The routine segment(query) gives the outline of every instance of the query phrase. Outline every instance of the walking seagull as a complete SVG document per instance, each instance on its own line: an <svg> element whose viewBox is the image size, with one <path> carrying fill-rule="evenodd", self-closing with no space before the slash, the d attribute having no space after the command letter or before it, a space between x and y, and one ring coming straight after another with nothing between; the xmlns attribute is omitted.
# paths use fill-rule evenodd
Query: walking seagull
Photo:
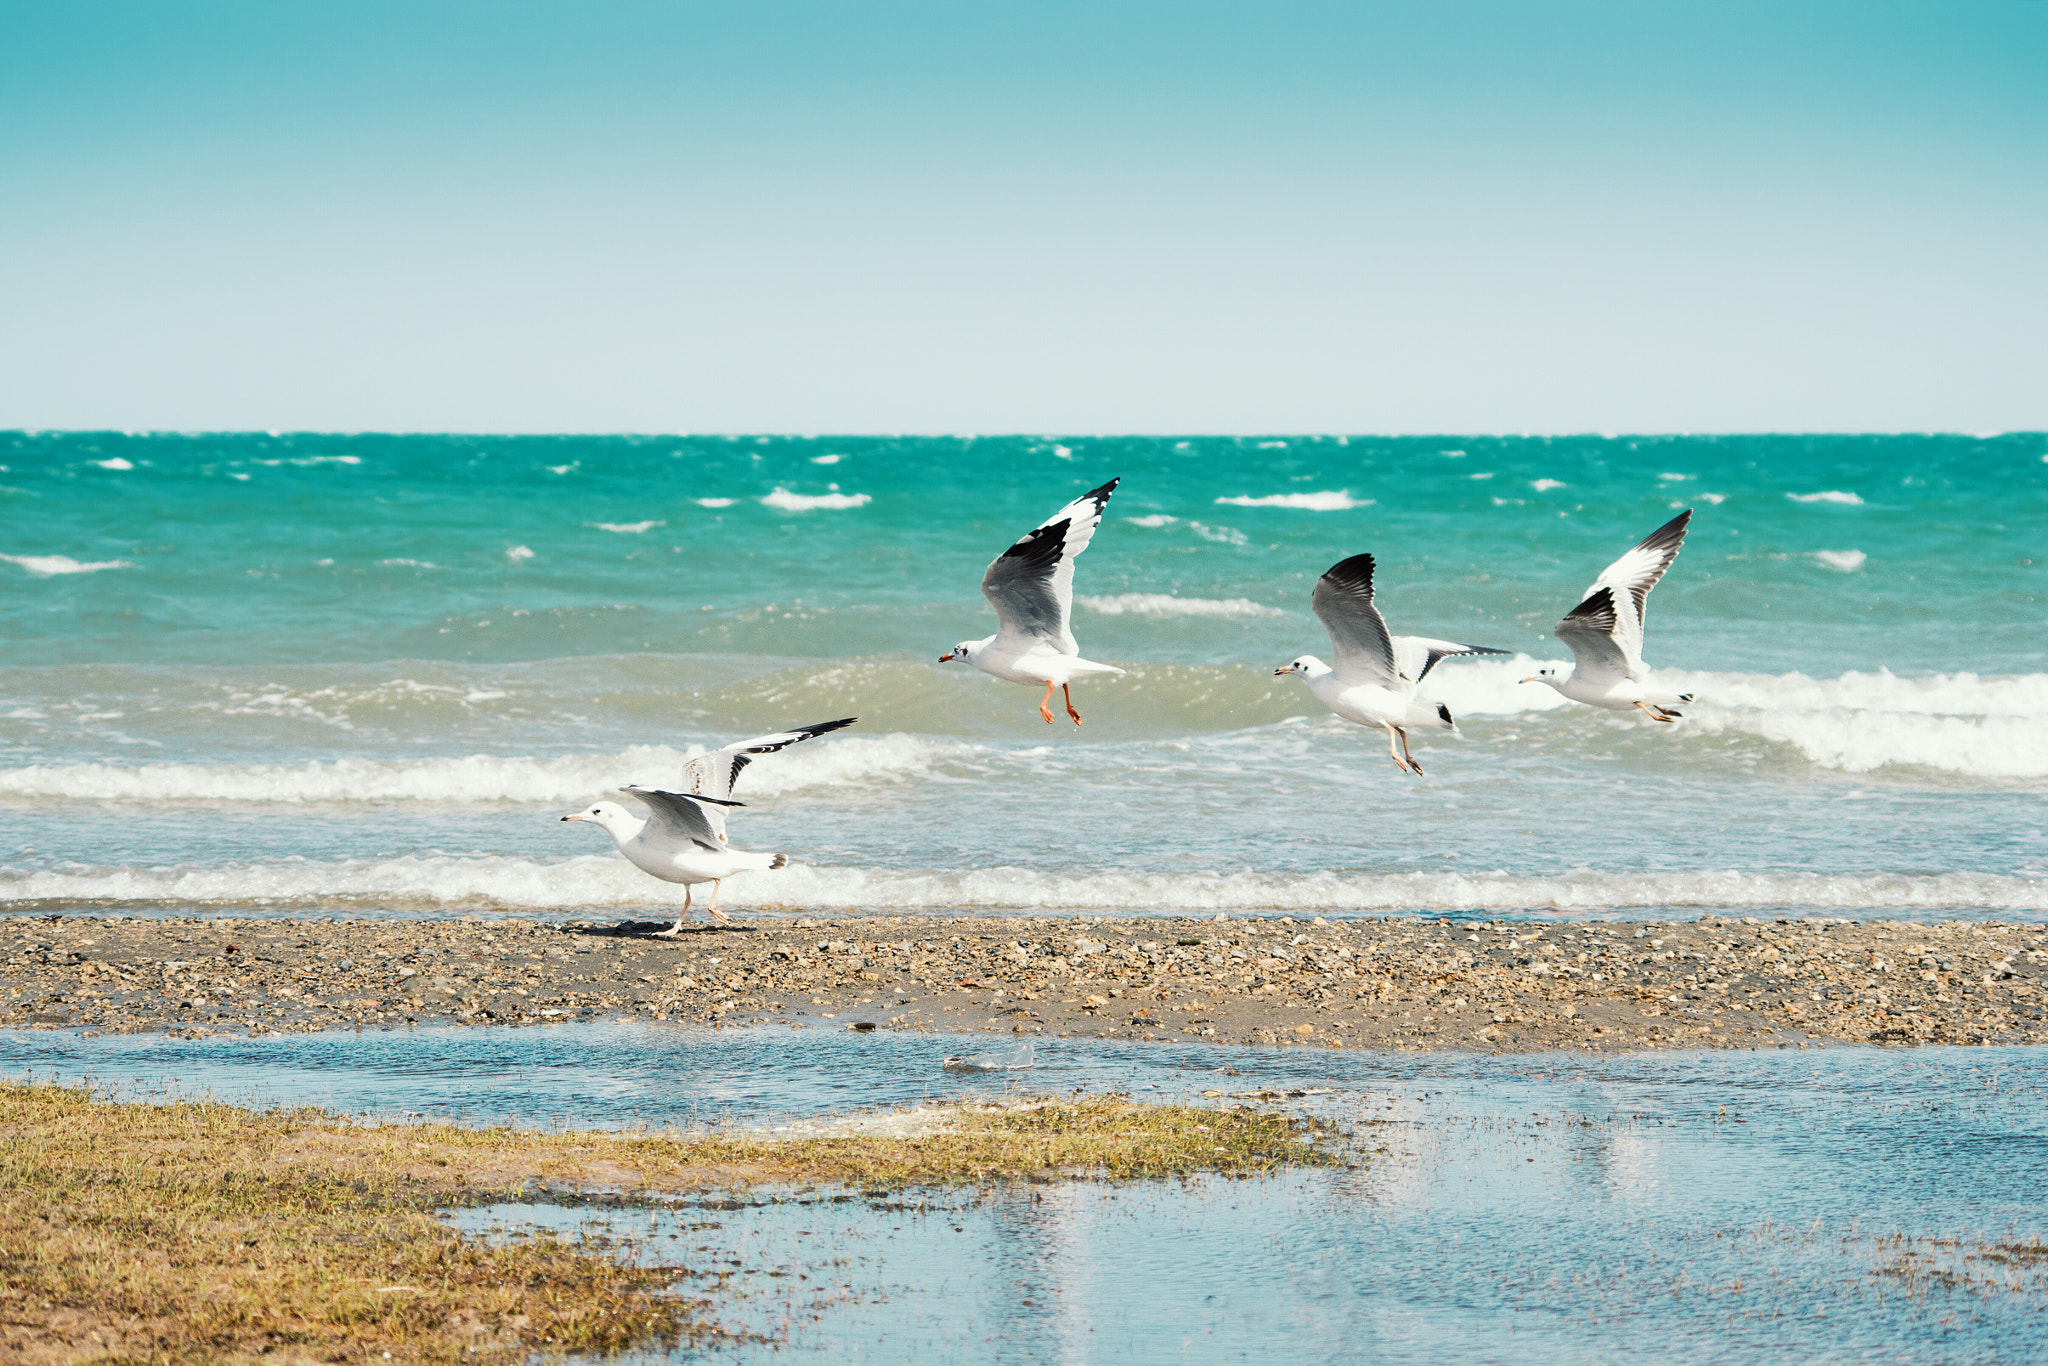
<svg viewBox="0 0 2048 1366"><path fill-rule="evenodd" d="M642 801L651 811L647 819L638 818L617 803L602 801L585 810L563 816L561 820L593 823L604 829L631 863L658 879L685 885L685 900L675 924L657 937L678 936L691 907L691 886L708 881L713 885L709 910L714 920L727 924L730 919L716 908L721 880L743 871L780 869L789 863L785 853L754 853L730 849L725 829L727 810L745 805L729 796L738 776L755 755L774 753L801 741L851 725L857 718L845 718L746 740L691 759L683 768L686 793L628 784L619 790Z"/></svg>
<svg viewBox="0 0 2048 1366"><path fill-rule="evenodd" d="M1520 682L1545 684L1569 699L1607 710L1639 709L1654 720L1668 723L1683 716L1672 707L1693 701L1693 695L1654 691L1645 685L1647 669L1641 657L1647 597L1677 557L1687 532L1692 510L1687 508L1605 569L1588 590L1583 601L1561 620L1552 633L1572 651L1576 662L1570 674L1560 675L1559 666L1548 664Z"/></svg>
<svg viewBox="0 0 2048 1366"><path fill-rule="evenodd" d="M1074 678L1092 674L1123 674L1121 668L1082 659L1070 626L1073 592L1073 561L1089 544L1119 479L1114 479L1078 498L1024 536L987 567L981 590L998 614L999 632L980 641L962 642L938 659L940 663L962 660L995 677L1022 684L1046 686L1039 710L1047 725L1055 722L1049 705L1054 686L1061 689L1069 716L1076 726L1083 723L1067 689Z"/></svg>
<svg viewBox="0 0 2048 1366"><path fill-rule="evenodd" d="M1312 595L1312 609L1331 637L1335 666L1305 654L1274 674L1300 674L1317 700L1339 717L1366 726L1381 726L1388 732L1390 755L1397 767L1418 777L1424 773L1409 751L1407 731L1410 727L1457 729L1448 705L1418 702L1416 688L1441 659L1454 656L1507 654L1502 650L1422 637L1391 635L1374 601L1374 558L1362 553L1339 562L1319 577Z"/></svg>

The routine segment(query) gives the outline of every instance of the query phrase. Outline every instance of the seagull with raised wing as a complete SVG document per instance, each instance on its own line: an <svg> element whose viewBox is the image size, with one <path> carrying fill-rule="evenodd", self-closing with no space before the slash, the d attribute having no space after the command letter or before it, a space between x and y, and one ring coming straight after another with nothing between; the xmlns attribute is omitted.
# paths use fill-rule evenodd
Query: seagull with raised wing
<svg viewBox="0 0 2048 1366"><path fill-rule="evenodd" d="M802 741L855 723L850 717L758 737L691 758L682 769L688 791L678 792L629 784L619 790L644 802L650 813L644 820L613 801L601 801L585 810L563 816L560 820L590 822L603 828L630 862L656 878L685 885L685 900L675 924L658 937L679 935L691 906L693 884L713 883L709 912L716 922L730 922L716 905L722 880L744 871L780 869L789 863L786 854L743 852L730 848L725 826L728 809L744 806L729 795L741 771L758 755L774 753Z"/></svg>
<svg viewBox="0 0 2048 1366"><path fill-rule="evenodd" d="M1687 532L1692 510L1687 509L1655 531L1603 571L1579 603L1554 629L1554 635L1572 651L1576 663L1568 674L1549 664L1520 682L1545 684L1569 699L1607 710L1639 709L1654 720L1668 723L1684 715L1672 708L1693 701L1693 693L1675 693L1649 688L1642 653L1647 597L1676 559Z"/></svg>
<svg viewBox="0 0 2048 1366"><path fill-rule="evenodd" d="M1410 753L1407 732L1410 727L1457 729L1448 705L1418 701L1416 689L1440 660L1453 656L1500 655L1507 651L1430 638L1392 635L1374 601L1374 557L1363 553L1338 562L1317 580L1311 607L1331 638L1335 665L1306 654L1274 674L1297 674L1305 680L1313 696L1335 715L1358 724L1385 728L1389 737L1390 757L1399 769L1422 777L1423 770Z"/></svg>
<svg viewBox="0 0 2048 1366"><path fill-rule="evenodd" d="M1078 727L1083 721L1072 702L1068 684L1075 678L1092 674L1122 674L1121 668L1082 659L1070 626L1073 595L1073 561L1090 542L1119 479L1113 480L1079 497L1025 535L987 567L981 590L998 614L999 632L982 640L962 642L940 657L939 663L962 660L995 677L1022 684L1046 687L1039 709L1047 725L1055 722L1049 703L1054 686L1061 689L1069 717Z"/></svg>

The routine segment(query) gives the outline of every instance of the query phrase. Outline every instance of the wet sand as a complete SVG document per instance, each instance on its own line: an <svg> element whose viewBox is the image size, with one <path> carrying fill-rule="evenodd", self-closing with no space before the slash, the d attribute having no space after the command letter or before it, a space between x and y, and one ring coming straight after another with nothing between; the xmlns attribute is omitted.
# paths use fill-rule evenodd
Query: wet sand
<svg viewBox="0 0 2048 1366"><path fill-rule="evenodd" d="M617 1016L732 1024L781 1022L849 1028L1509 1052L1558 1048L1737 1047L1816 1040L1947 1044L2048 1042L2043 990L2048 928L2024 925L1705 918L1690 922L1473 923L1415 919L863 917L757 918L660 939L653 923L551 922L493 915L434 921L12 917L0 926L0 1026L199 1033L405 1027L418 1024L510 1025Z"/></svg>

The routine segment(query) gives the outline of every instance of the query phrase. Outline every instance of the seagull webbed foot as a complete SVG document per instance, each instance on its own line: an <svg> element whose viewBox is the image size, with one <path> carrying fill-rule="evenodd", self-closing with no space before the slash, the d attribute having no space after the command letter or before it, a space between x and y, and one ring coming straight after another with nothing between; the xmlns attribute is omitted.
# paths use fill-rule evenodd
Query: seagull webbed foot
<svg viewBox="0 0 2048 1366"><path fill-rule="evenodd" d="M674 938L679 935L683 927L683 921L679 920L666 930L654 932L653 937Z"/></svg>

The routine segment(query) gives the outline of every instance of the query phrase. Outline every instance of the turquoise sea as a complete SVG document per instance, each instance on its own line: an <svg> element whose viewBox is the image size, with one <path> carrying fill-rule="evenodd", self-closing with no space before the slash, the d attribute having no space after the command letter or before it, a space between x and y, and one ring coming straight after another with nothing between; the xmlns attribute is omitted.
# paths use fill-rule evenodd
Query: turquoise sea
<svg viewBox="0 0 2048 1366"><path fill-rule="evenodd" d="M497 907L618 914L680 900L621 861L597 831L554 818L624 782L665 783L691 750L788 724L859 714L859 727L758 763L742 780L734 843L790 853L792 866L728 883L736 907L1669 915L1717 912L2040 918L2048 893L2048 437L1098 438L501 437L10 433L0 438L0 893L14 911L90 908L433 914ZM1379 557L1380 602L1395 629L1507 648L1516 657L1442 665L1428 686L1460 716L1463 734L1420 737L1424 781L1394 771L1382 739L1329 717L1276 664L1327 648L1306 601L1320 571L1358 550ZM1044 726L1033 693L935 660L956 642L994 630L977 584L986 561L1072 496L1113 476L1124 479L1078 572L1075 629L1085 653L1131 672L1075 685L1086 727ZM1698 701L1676 727L1574 706L1522 678L1533 661L1568 657L1547 632L1605 564L1683 506L1697 509L1687 547L1650 602L1648 661Z"/></svg>

